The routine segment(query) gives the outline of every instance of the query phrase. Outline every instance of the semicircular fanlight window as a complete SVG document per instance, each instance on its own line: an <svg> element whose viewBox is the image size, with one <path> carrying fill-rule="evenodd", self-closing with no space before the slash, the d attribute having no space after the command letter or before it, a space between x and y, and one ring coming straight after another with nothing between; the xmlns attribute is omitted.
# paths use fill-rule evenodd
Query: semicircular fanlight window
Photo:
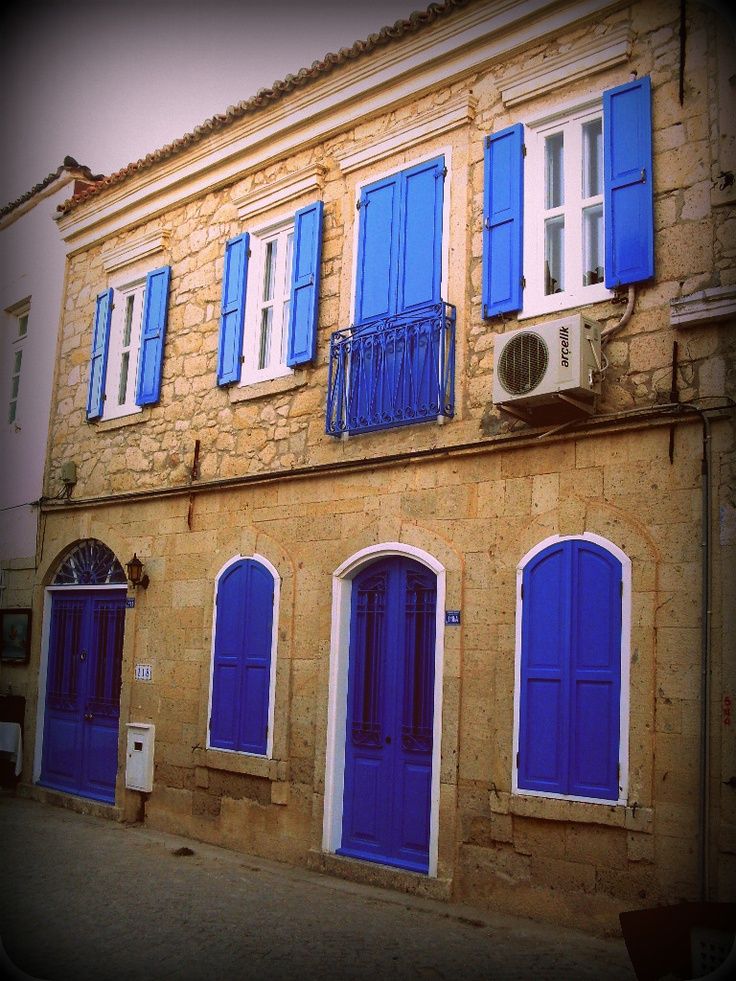
<svg viewBox="0 0 736 981"><path fill-rule="evenodd" d="M78 544L63 560L53 580L52 585L123 585L127 583L125 571L111 550L99 540L87 539Z"/></svg>

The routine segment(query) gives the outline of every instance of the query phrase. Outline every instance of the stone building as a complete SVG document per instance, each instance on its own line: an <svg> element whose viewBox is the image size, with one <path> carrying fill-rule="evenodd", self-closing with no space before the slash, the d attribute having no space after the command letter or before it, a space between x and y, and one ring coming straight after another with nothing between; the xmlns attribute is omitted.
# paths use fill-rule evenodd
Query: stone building
<svg viewBox="0 0 736 981"><path fill-rule="evenodd" d="M64 204L57 222L69 253L48 457L31 669L39 681L24 757L27 790L229 847L408 890L609 931L621 909L698 896L733 898L736 808L733 730L734 451L731 418L736 297L732 92L733 38L727 18L706 4L669 0L500 3L448 0L276 84ZM74 462L78 479L69 499L58 499L64 465ZM154 766L150 785L143 765L152 736Z"/></svg>

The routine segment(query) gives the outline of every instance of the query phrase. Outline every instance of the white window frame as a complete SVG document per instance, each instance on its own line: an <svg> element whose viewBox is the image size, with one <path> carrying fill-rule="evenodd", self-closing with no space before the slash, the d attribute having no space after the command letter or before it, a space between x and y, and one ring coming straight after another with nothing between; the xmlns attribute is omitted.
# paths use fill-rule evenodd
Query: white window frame
<svg viewBox="0 0 736 981"><path fill-rule="evenodd" d="M583 150L582 135L583 125L603 116L602 99L598 96L582 104L562 107L525 125L525 136L523 262L525 281L523 307L518 319L579 307L610 299L612 293L602 282L583 287L583 248L582 209L603 202L603 194L587 199L583 199L581 184ZM565 213L565 289L558 293L545 296L545 221L548 211L545 207L545 138L562 131L565 139L564 206L551 211L553 215ZM604 213L603 257L605 263L605 217Z"/></svg>
<svg viewBox="0 0 736 981"><path fill-rule="evenodd" d="M146 279L145 275L113 287L113 309L110 324L110 332L105 382L105 396L102 420L115 419L141 412L143 408L136 404L137 375L141 348L142 324L145 296ZM122 365L124 354L128 354L126 394L122 404L119 400ZM130 334L126 344L127 314L130 300L133 304Z"/></svg>
<svg viewBox="0 0 736 981"><path fill-rule="evenodd" d="M249 245L250 255L248 268L243 337L243 361L240 384L244 386L293 374L293 369L287 366L289 319L294 251L294 213L287 217L260 227L250 233ZM265 305L263 296L264 288L265 262L268 244L274 241L278 242L274 280L274 290L270 303L273 313L268 357L263 367L259 367L261 336L261 316ZM287 253L287 239L292 234L292 247Z"/></svg>
<svg viewBox="0 0 736 981"><path fill-rule="evenodd" d="M7 409L5 416L5 421L8 426L19 426L21 422L18 411L20 396L20 385L23 372L23 359L26 352L29 333L30 307L30 299L8 311L10 318L10 374L8 378L8 395L6 403ZM25 323L25 330L21 331L21 323ZM14 393L13 386L17 379L17 386Z"/></svg>

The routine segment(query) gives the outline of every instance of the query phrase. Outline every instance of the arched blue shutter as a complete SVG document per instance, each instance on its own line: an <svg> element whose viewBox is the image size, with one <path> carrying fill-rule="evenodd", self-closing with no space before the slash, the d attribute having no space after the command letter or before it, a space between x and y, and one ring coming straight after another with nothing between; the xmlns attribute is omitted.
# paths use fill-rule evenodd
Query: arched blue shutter
<svg viewBox="0 0 736 981"><path fill-rule="evenodd" d="M287 366L293 367L313 361L316 351L322 230L323 203L318 201L296 212L294 227L293 266L288 341Z"/></svg>
<svg viewBox="0 0 736 981"><path fill-rule="evenodd" d="M605 284L609 289L649 279L654 275L651 86L649 75L603 92L604 148L604 205L606 241Z"/></svg>
<svg viewBox="0 0 736 981"><path fill-rule="evenodd" d="M274 580L269 570L256 560L248 559L233 564L219 580L216 604L216 622L210 727L210 746L263 755L267 749L274 591Z"/></svg>
<svg viewBox="0 0 736 981"><path fill-rule="evenodd" d="M442 230L444 181L445 175L444 158L440 157L402 172L402 196L398 292L396 313L405 313L416 307L439 302L440 298L442 263Z"/></svg>
<svg viewBox="0 0 736 981"><path fill-rule="evenodd" d="M520 694L518 783L520 788L550 793L564 794L567 786L568 704L568 651L570 591L568 550L565 543L560 543L535 556L524 570L523 589L521 684Z"/></svg>
<svg viewBox="0 0 736 981"><path fill-rule="evenodd" d="M607 550L586 540L568 540L552 545L533 558L524 570L522 606L522 644L520 677L518 789L606 800L618 800L619 791L618 759L620 736L621 629L621 562Z"/></svg>
<svg viewBox="0 0 736 981"><path fill-rule="evenodd" d="M108 289L97 295L94 321L87 406L87 419L92 420L102 417L104 404L106 372L109 344L111 319L113 306L113 289Z"/></svg>
<svg viewBox="0 0 736 981"><path fill-rule="evenodd" d="M619 787L618 754L620 731L620 692L622 609L621 587L622 579L621 563L609 552L597 545L583 540L570 542L572 563L570 662L570 719L571 743L569 769L569 793L577 796L617 800Z"/></svg>
<svg viewBox="0 0 736 981"><path fill-rule="evenodd" d="M486 137L485 155L482 304L484 317L520 310L523 304L522 267L523 245L523 125L517 124Z"/></svg>
<svg viewBox="0 0 736 981"><path fill-rule="evenodd" d="M157 402L160 394L162 363L168 308L168 294L171 270L170 265L148 272L146 280L136 398L136 404L143 406Z"/></svg>
<svg viewBox="0 0 736 981"><path fill-rule="evenodd" d="M355 323L361 323L380 319L393 315L396 311L396 286L398 278L400 175L376 183L364 189L359 202L359 225L356 294Z"/></svg>
<svg viewBox="0 0 736 981"><path fill-rule="evenodd" d="M224 385L239 381L241 374L245 305L249 251L249 235L245 233L226 242L225 250L218 351L217 385Z"/></svg>

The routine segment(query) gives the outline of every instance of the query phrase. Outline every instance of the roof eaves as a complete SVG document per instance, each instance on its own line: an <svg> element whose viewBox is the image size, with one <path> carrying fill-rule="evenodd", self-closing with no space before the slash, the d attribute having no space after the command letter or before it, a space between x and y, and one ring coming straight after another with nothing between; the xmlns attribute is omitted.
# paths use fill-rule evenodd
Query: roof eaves
<svg viewBox="0 0 736 981"><path fill-rule="evenodd" d="M66 156L62 164L54 171L49 174L41 181L15 200L0 208L0 221L47 188L65 172L72 172L79 175L80 179L87 181L94 185L103 180L104 175L93 175L89 167L78 163L72 156Z"/></svg>
<svg viewBox="0 0 736 981"><path fill-rule="evenodd" d="M409 17L355 42L351 47L341 49L336 53L329 53L311 65L274 82L270 88L261 89L253 96L230 107L223 113L214 115L185 135L108 176L97 180L93 185L78 192L58 206L57 217L61 218L91 198L122 183L130 177L167 160L246 116L257 112L275 103L293 91L320 79L338 67L366 56L381 46L387 45L423 28L474 0L443 0L431 4L424 10L412 13Z"/></svg>

